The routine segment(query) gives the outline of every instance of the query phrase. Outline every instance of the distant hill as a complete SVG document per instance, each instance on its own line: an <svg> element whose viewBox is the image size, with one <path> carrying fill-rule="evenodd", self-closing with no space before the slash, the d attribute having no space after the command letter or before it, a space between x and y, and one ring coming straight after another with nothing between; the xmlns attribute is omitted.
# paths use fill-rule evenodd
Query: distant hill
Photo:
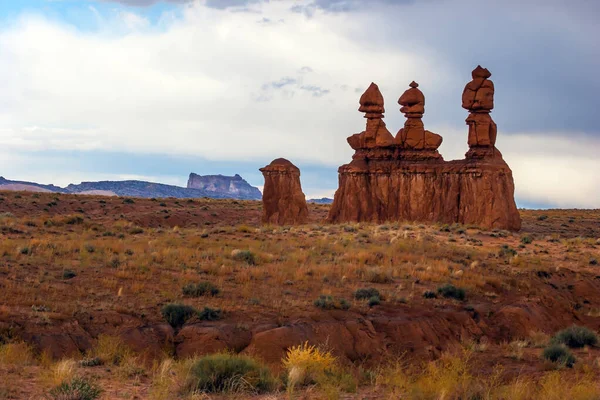
<svg viewBox="0 0 600 400"><path fill-rule="evenodd" d="M60 187L53 185L48 185L40 184L32 182L20 181L14 181L8 180L1 176L0 177L0 190L15 190L32 191L36 191L31 187L36 187L41 189L45 189L46 191L55 192L59 192L66 193L66 190ZM21 189L14 189L17 185L23 185ZM1 189L3 185L6 189Z"/></svg>
<svg viewBox="0 0 600 400"><path fill-rule="evenodd" d="M64 188L53 185L44 185L32 182L13 181L0 177L0 190L46 191L59 193L112 195L147 198L163 198L167 197L184 198L228 198L246 200L258 200L262 198L262 194L257 188L250 185L239 175L231 177L219 175L213 175L204 177L196 174L190 174L190 179L194 177L193 181L198 185L203 185L202 188L188 188L171 185L136 180L116 181L83 182L79 184L71 184Z"/></svg>
<svg viewBox="0 0 600 400"><path fill-rule="evenodd" d="M260 200L262 198L262 194L258 188L252 186L239 175L237 174L232 177L220 175L209 175L203 176L193 173L191 173L188 180L187 187L189 189L207 190L211 192L230 195L246 199Z"/></svg>
<svg viewBox="0 0 600 400"><path fill-rule="evenodd" d="M319 199L310 199L307 201L308 203L323 204L331 204L333 203L333 199L329 198L321 198Z"/></svg>

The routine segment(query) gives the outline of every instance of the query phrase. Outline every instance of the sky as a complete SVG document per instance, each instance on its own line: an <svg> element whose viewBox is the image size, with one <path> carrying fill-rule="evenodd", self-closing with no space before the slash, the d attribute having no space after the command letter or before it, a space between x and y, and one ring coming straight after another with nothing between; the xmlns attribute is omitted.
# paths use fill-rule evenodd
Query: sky
<svg viewBox="0 0 600 400"><path fill-rule="evenodd" d="M95 180L141 179L185 186L189 173L240 175L257 187L264 184L258 169L278 157L286 157L300 168L303 188L308 198L332 197L337 185L337 167L350 161L353 153L345 138L364 129L363 115L357 111L359 97L372 81L378 83L386 102L386 125L394 134L405 123L396 100L414 79L426 96L425 128L444 136L440 151L446 160L463 158L467 149L467 111L461 108L461 94L473 68L479 64L491 71L496 90L493 117L498 126L497 145L514 173L517 206L531 208L600 208L600 40L600 2L591 0L181 0L0 0L0 177L62 185Z"/></svg>

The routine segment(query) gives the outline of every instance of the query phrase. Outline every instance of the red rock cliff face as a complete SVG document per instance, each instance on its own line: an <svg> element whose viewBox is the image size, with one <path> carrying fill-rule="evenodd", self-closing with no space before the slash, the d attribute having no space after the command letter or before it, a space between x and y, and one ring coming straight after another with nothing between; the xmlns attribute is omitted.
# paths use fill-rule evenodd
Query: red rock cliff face
<svg viewBox="0 0 600 400"><path fill-rule="evenodd" d="M495 146L495 125L489 116L493 103L493 84L488 80L490 72L479 67L473 73L475 79L486 81L477 85L468 83L463 100L467 95L483 101L462 101L469 107L476 107L467 120L470 130L468 142L471 147L465 159L445 162L437 150L442 141L440 135L424 130L421 120L424 109L424 97L413 81L410 88L400 99L407 121L390 146L386 130L384 130L386 146L375 145L380 142L370 129L367 121L367 131L348 137L348 142L356 150L352 162L339 168L339 184L329 216L329 222L377 222L405 220L412 221L473 224L485 228L520 230L521 221L514 199L514 186L512 172ZM485 117L484 125L473 124L473 114ZM378 105L383 111L383 98L371 94L368 98L380 99ZM478 88L484 88L485 96L477 93ZM468 92L467 88L473 88L474 93ZM367 113L368 122L372 119ZM373 90L373 84L368 90Z"/></svg>
<svg viewBox="0 0 600 400"><path fill-rule="evenodd" d="M305 198L301 188L300 177L300 170L288 160L281 158L275 160L265 167L260 169L265 179L265 185L263 191L263 215L262 219L263 223L270 223L284 225L302 224L307 222L308 216L308 209Z"/></svg>

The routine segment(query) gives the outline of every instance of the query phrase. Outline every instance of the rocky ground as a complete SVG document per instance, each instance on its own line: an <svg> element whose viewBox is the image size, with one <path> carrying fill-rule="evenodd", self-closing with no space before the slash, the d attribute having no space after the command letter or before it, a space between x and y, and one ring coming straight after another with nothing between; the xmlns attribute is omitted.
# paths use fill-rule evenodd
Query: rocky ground
<svg viewBox="0 0 600 400"><path fill-rule="evenodd" d="M572 350L577 360L572 368L563 368L540 357L555 332L575 324L600 330L600 210L520 210L524 226L520 233L482 230L474 226L405 223L324 225L329 205L309 205L309 224L297 227L261 226L261 202L222 200L133 199L129 198L0 192L0 345L0 398L42 398L66 376L80 375L90 378L103 389L102 398L177 398L180 394L178 379L187 359L226 350L248 355L266 364L275 375L287 376L281 360L289 347L308 341L331 353L354 385L313 385L297 390L297 398L461 398L455 386L480 386L482 382L512 393L479 398L541 398L543 390L568 390L569 398L598 398L599 351L594 345ZM170 303L186 304L201 311L208 307L220 318L208 321L194 315L183 324L168 324L160 310ZM206 281L219 291L213 295L196 296L184 287ZM80 363L107 354L121 354L116 362ZM377 289L377 300L355 298L359 289ZM281 381L278 388L262 398L287 398ZM529 387L530 397L516 395L520 382ZM456 289L450 293L440 289L449 283Z"/></svg>

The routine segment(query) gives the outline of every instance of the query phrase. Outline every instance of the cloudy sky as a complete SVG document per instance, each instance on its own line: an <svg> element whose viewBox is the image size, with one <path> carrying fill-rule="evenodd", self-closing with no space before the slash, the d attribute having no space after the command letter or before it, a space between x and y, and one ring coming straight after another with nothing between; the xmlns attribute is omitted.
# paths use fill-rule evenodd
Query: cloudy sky
<svg viewBox="0 0 600 400"><path fill-rule="evenodd" d="M405 121L396 102L411 80L417 80L426 97L425 127L444 136L441 152L446 160L462 158L467 149L466 111L461 108L461 92L476 64L489 68L496 86L494 118L499 130L497 145L514 172L518 206L600 208L600 40L600 2L593 0L196 0L95 0L0 0L0 176L63 185L101 179L144 179L185 186L189 172L239 174L258 187L264 183L258 169L278 157L286 157L301 167L304 192L310 197L332 196L337 186L337 167L351 160L352 152L345 138L364 129L364 120L357 110L359 96L373 80L386 96L386 124L395 133Z"/></svg>

